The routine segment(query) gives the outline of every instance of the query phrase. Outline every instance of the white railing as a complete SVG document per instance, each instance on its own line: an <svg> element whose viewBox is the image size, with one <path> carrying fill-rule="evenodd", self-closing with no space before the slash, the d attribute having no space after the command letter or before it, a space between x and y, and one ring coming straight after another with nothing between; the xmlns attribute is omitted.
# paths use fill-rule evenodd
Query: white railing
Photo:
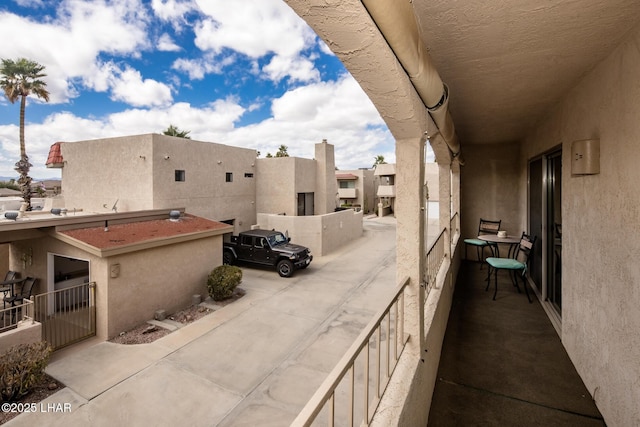
<svg viewBox="0 0 640 427"><path fill-rule="evenodd" d="M30 320L34 323L34 304L32 300L24 299L22 304L7 307L0 309L0 333L16 328L19 322L26 320Z"/></svg>
<svg viewBox="0 0 640 427"><path fill-rule="evenodd" d="M398 287L389 302L372 320L363 331L291 425L297 427L310 426L317 422L329 426L339 425L354 426L368 426L371 421L385 389L408 340L404 333L404 292L410 280L406 277ZM345 402L344 407L338 407L336 401ZM338 393L340 399L335 399ZM371 352L374 357L371 361Z"/></svg>
<svg viewBox="0 0 640 427"><path fill-rule="evenodd" d="M425 267L424 278L425 296L424 295L425 302L430 290L435 286L435 285L438 272L445 257L445 235L446 229L443 229L437 238L426 253L424 265Z"/></svg>

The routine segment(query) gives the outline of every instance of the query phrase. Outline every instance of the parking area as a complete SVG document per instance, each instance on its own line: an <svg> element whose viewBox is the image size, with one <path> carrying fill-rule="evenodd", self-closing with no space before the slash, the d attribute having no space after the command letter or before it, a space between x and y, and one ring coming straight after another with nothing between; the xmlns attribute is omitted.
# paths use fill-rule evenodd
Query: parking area
<svg viewBox="0 0 640 427"><path fill-rule="evenodd" d="M243 298L151 344L127 346L104 342L70 352L50 363L47 372L68 386L49 398L46 403L70 404L71 411L62 413L38 412L17 417L6 425L112 425L119 422L125 425L286 426L291 422L372 317L395 286L395 219L386 217L365 219L363 236L340 250L327 256L315 258L308 269L296 271L292 278L281 278L275 270L244 268L241 287L247 291Z"/></svg>

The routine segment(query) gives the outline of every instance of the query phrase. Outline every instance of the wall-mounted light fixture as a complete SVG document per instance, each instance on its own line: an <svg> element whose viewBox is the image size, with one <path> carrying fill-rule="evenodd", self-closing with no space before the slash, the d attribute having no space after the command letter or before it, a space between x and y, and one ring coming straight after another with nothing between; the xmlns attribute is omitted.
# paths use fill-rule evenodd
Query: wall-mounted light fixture
<svg viewBox="0 0 640 427"><path fill-rule="evenodd" d="M164 160L169 160L170 158L170 156L169 155L165 155L164 158Z"/></svg>
<svg viewBox="0 0 640 427"><path fill-rule="evenodd" d="M588 139L584 140L573 141L571 148L571 175L590 175L599 174L600 170L599 160L600 156L600 139Z"/></svg>
<svg viewBox="0 0 640 427"><path fill-rule="evenodd" d="M21 260L23 264L23 270L27 268L27 266L31 266L33 262L33 252L32 248L29 248L28 250L21 255Z"/></svg>
<svg viewBox="0 0 640 427"><path fill-rule="evenodd" d="M223 161L219 160L218 159L217 164L222 164L222 162Z"/></svg>

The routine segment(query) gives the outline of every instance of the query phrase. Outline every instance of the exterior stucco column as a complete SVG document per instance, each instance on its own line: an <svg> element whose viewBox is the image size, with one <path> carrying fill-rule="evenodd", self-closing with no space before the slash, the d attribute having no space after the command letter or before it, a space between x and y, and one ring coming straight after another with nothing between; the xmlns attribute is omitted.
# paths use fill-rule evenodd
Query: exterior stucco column
<svg viewBox="0 0 640 427"><path fill-rule="evenodd" d="M333 212L336 208L337 182L335 175L335 166L334 147L332 144L328 144L326 138L320 143L315 145L315 159L317 163L316 177L315 210L315 215L321 215Z"/></svg>
<svg viewBox="0 0 640 427"><path fill-rule="evenodd" d="M405 332L412 336L406 349L419 357L424 337L423 323L424 309L422 302L424 298L423 278L424 266L424 255L425 241L419 236L424 236L425 218L423 209L425 205L424 182L424 154L425 144L423 138L396 140L396 196L395 213L397 220L396 238L397 242L397 283L409 276L410 282L405 294Z"/></svg>

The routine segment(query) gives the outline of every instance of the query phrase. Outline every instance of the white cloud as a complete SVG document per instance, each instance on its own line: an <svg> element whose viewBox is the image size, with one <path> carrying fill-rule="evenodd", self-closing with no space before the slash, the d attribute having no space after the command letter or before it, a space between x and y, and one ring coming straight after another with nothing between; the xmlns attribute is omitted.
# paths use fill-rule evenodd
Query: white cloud
<svg viewBox="0 0 640 427"><path fill-rule="evenodd" d="M346 75L337 81L316 83L289 91L272 103L273 117L249 126L238 126L239 120L255 105L241 106L236 98L230 97L217 100L203 107L195 107L187 103L177 103L167 106L129 109L94 119L84 119L69 113L60 113L49 116L43 123L28 123L26 131L27 151L34 165L32 176L39 178L59 176L59 170L46 169L44 165L50 145L57 141L71 141L148 133L160 133L171 124L188 131L193 139L255 149L259 150L263 156L268 152L275 153L281 143L288 146L290 155L310 158L314 157L314 144L326 139L335 146L336 165L341 169L352 169L371 166L376 155L383 154L387 162L395 162L393 138L384 125L372 104L350 75ZM0 126L0 176L15 176L13 165L19 156L18 131L15 125ZM131 79L139 83L138 75Z"/></svg>
<svg viewBox="0 0 640 427"><path fill-rule="evenodd" d="M136 70L127 67L112 83L112 99L125 102L133 106L159 106L166 105L172 101L171 89L166 85L151 79L143 79L140 73Z"/></svg>
<svg viewBox="0 0 640 427"><path fill-rule="evenodd" d="M217 63L209 61L204 58L190 60L188 59L178 59L173 63L171 68L186 73L191 80L202 80L206 74L215 73L222 73L222 68L221 63Z"/></svg>
<svg viewBox="0 0 640 427"><path fill-rule="evenodd" d="M281 0L235 0L231 8L226 0L198 0L198 4L203 13L210 17L196 24L195 33L196 33L195 44L200 50L221 54L227 48L255 59L271 55L275 56L264 70L266 77L278 81L289 75L293 81L315 81L319 75L313 68L312 62L303 57L304 50L313 47L316 42L316 37L312 30ZM292 65L288 73L286 65Z"/></svg>
<svg viewBox="0 0 640 427"><path fill-rule="evenodd" d="M152 0L151 7L156 16L165 21L175 22L176 20L183 21L186 14L187 14L198 7L193 0Z"/></svg>
<svg viewBox="0 0 640 427"><path fill-rule="evenodd" d="M146 33L146 28L148 17L139 0L112 0L107 4L104 0L83 1L65 0L57 7L57 16L40 22L0 11L0 40L11 40L11 43L0 43L0 57L7 58L27 57L38 62L46 67L47 79L47 87L51 95L50 103L61 103L66 102L77 94L72 85L72 81L81 82L85 79L93 79L91 73L96 67L100 53L107 52L115 54L137 56L141 50L150 48ZM26 36L16 37L18 33Z"/></svg>
<svg viewBox="0 0 640 427"><path fill-rule="evenodd" d="M19 6L26 7L31 7L35 8L44 6L44 4L43 0L14 0Z"/></svg>
<svg viewBox="0 0 640 427"><path fill-rule="evenodd" d="M271 80L277 82L286 77L290 77L291 81L306 82L320 81L320 74L311 61L305 58L297 57L274 56L270 62L262 70L268 75Z"/></svg>
<svg viewBox="0 0 640 427"><path fill-rule="evenodd" d="M157 39L157 49L161 51L180 51L182 48L175 43L169 34L164 33Z"/></svg>

